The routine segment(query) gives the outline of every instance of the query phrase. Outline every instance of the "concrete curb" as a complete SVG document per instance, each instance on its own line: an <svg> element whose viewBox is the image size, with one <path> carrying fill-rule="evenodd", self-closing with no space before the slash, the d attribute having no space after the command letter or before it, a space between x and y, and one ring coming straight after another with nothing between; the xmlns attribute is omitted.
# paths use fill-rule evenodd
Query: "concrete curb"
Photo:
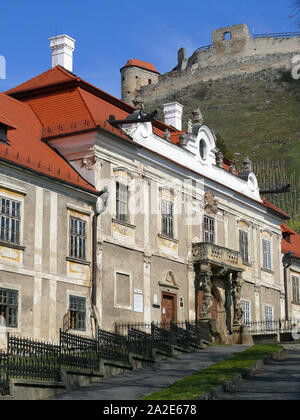
<svg viewBox="0 0 300 420"><path fill-rule="evenodd" d="M215 388L204 395L197 400L215 400L222 399L222 394L227 392L231 392L235 391L242 380L251 378L255 376L262 371L265 365L273 361L273 360L277 361L284 360L287 355L287 350L283 349L279 352L269 356L263 360L258 361L254 365L238 374L234 376L229 380L223 384Z"/></svg>

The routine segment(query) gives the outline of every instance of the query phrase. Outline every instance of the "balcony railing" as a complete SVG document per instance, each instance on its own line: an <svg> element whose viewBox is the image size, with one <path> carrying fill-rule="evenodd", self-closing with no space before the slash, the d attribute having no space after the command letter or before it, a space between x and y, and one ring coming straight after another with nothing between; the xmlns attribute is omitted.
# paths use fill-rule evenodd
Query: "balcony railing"
<svg viewBox="0 0 300 420"><path fill-rule="evenodd" d="M219 265L225 265L229 267L242 268L242 260L240 252L236 251L223 247L210 243L199 243L193 245L193 258L194 262L206 262Z"/></svg>

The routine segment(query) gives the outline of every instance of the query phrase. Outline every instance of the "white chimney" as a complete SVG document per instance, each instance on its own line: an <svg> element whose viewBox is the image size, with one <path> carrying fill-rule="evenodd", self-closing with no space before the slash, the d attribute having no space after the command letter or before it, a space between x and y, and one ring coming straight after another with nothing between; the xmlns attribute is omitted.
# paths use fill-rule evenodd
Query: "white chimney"
<svg viewBox="0 0 300 420"><path fill-rule="evenodd" d="M75 48L75 43L76 41L67 35L61 35L50 38L50 47L52 51L52 68L58 65L62 66L67 70L71 72L73 71L73 52Z"/></svg>
<svg viewBox="0 0 300 420"><path fill-rule="evenodd" d="M173 103L168 103L163 105L163 109L165 120L165 124L172 126L181 132L182 128L182 121L183 105L177 102L171 102Z"/></svg>

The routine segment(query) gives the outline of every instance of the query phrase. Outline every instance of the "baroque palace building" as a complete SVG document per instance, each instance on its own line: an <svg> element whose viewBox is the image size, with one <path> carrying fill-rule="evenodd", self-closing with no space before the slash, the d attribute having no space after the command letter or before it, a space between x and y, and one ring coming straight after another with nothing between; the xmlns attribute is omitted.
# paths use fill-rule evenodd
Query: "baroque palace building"
<svg viewBox="0 0 300 420"><path fill-rule="evenodd" d="M10 332L45 339L57 339L59 329L67 325L71 330L84 335L94 335L96 326L113 331L116 322L178 321L213 318L219 332L226 342L235 341L241 326L252 321L281 319L286 317L286 298L282 248L282 223L289 217L260 196L258 183L249 159L245 159L243 172L238 175L232 162L226 160L216 148L216 136L203 122L200 110L195 110L186 132L181 128L182 106L175 102L164 105L165 122L157 121L154 114L146 114L138 100L133 107L86 82L72 73L72 53L75 41L66 36L51 38L53 53L53 68L0 95L0 173L1 225L0 258L0 314Z"/></svg>

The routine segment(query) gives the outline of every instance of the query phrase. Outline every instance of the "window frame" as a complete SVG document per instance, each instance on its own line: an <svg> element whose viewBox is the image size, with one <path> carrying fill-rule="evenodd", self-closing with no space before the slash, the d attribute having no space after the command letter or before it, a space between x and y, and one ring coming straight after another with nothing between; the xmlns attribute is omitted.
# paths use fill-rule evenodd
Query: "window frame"
<svg viewBox="0 0 300 420"><path fill-rule="evenodd" d="M271 240L263 239L262 240L262 248L263 264L263 268L266 270L272 270L272 245ZM267 248L265 245L267 245L268 244ZM265 252L266 251L268 252Z"/></svg>
<svg viewBox="0 0 300 420"><path fill-rule="evenodd" d="M12 197L9 197L2 195L0 197L0 241L4 242L13 246L19 246L21 243L21 232L22 210L22 201L16 200ZM8 205L4 205L4 211L2 213L3 207L3 201L9 202L9 209L7 214L5 211ZM14 231L14 237L16 237L16 240L12 240L12 231ZM5 219L4 223L6 226L2 229L2 220ZM13 206L14 204L16 215L13 214ZM14 221L15 230L12 230L12 225ZM2 238L2 232L4 233Z"/></svg>
<svg viewBox="0 0 300 420"><path fill-rule="evenodd" d="M121 269L116 268L114 271L114 308L117 309L122 309L128 311L133 311L133 277L131 272L127 272ZM129 280L129 288L130 302L129 306L125 305L122 305L117 302L117 293L118 279L118 275L120 275L127 276Z"/></svg>
<svg viewBox="0 0 300 420"><path fill-rule="evenodd" d="M75 294L70 294L68 297L69 302L68 303L68 313L69 321L68 319L69 328L70 330L83 332L87 331L87 298L83 296L73 295ZM78 301L77 303L76 301L77 306L79 301L84 302L84 309L79 309L72 307L71 306L71 301L72 299ZM75 326L74 324L72 325L73 319L75 322ZM80 315L83 316L83 319L80 319ZM83 323L83 326L80 324Z"/></svg>
<svg viewBox="0 0 300 420"><path fill-rule="evenodd" d="M292 275L292 303L295 304L300 305L300 299L299 278L298 276Z"/></svg>
<svg viewBox="0 0 300 420"><path fill-rule="evenodd" d="M269 305L264 305L264 318L267 332L268 331L274 331L274 310L273 306ZM271 313L271 318L270 316Z"/></svg>
<svg viewBox="0 0 300 420"><path fill-rule="evenodd" d="M6 297L7 300L11 299L15 299L17 303L10 303L5 304L0 301L0 315L1 317L2 315L5 320L5 327L8 328L12 328L17 329L18 327L19 302L19 292L18 290L10 289L4 287L0 287L0 292L3 291L7 293L8 294L7 299ZM13 321L8 323L6 318L14 318L14 323ZM4 313L2 308L6 308L5 311L6 312L5 316L2 314ZM10 313L11 314L6 314L11 311L9 310L14 310L14 314ZM16 296L9 296L9 295L13 295L12 294Z"/></svg>
<svg viewBox="0 0 300 420"><path fill-rule="evenodd" d="M246 231L242 229L239 229L239 247L243 263L249 264L249 233ZM245 240L246 238L246 242Z"/></svg>
<svg viewBox="0 0 300 420"><path fill-rule="evenodd" d="M116 218L117 220L125 223L129 223L129 187L127 184L123 183L118 180L116 180ZM124 188L123 193L125 192L126 200L121 200L121 187L123 190ZM121 213L121 204L126 207L125 213Z"/></svg>
<svg viewBox="0 0 300 420"><path fill-rule="evenodd" d="M204 215L203 224L203 239L205 243L208 243L215 244L215 236L216 232L215 225L215 218L211 217L207 215ZM207 228L207 224L209 228L212 226L212 229L208 229ZM206 222L210 222L208 224Z"/></svg>
<svg viewBox="0 0 300 420"><path fill-rule="evenodd" d="M70 214L69 217L69 257L73 259L85 261L87 261L87 254L88 232L88 225L87 221L75 216ZM75 255L76 253L72 254L72 248L73 250L72 242L72 238L78 238L78 240L83 240L84 244L83 247L83 252L81 252L81 253L77 251L77 255ZM72 229L72 219L76 222L81 223L85 226L84 231L85 231L85 235L75 234L73 234ZM81 248L77 246L77 249L81 250Z"/></svg>
<svg viewBox="0 0 300 420"><path fill-rule="evenodd" d="M252 318L251 315L251 301L243 299L241 301L243 308L244 313L243 316L243 322L244 322L246 326L250 326Z"/></svg>
<svg viewBox="0 0 300 420"><path fill-rule="evenodd" d="M161 234L168 237L172 239L174 239L175 235L175 224L174 205L174 201L172 200L168 200L164 198L161 198ZM166 208L167 212L164 212L164 208Z"/></svg>

